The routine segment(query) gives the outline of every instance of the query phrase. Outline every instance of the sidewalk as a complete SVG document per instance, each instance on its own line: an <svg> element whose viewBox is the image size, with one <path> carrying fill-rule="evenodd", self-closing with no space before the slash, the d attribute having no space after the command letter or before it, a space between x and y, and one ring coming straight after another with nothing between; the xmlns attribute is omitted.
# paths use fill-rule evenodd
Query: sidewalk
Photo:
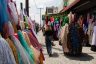
<svg viewBox="0 0 96 64"><path fill-rule="evenodd" d="M54 46L52 50L53 52L54 57L49 57L47 53L44 39L42 32L41 30L38 34L39 41L42 45L44 51L43 52L45 57L45 61L44 64L96 64L96 52L92 52L90 49L90 47L84 47L83 50L83 55L79 57L68 57L64 56L62 49L61 45L60 47L58 41L54 42L56 45L57 46Z"/></svg>

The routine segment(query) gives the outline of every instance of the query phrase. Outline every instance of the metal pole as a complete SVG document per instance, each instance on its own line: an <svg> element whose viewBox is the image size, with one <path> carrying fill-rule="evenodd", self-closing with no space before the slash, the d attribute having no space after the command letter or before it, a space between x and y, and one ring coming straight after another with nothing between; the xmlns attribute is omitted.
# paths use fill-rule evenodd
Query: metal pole
<svg viewBox="0 0 96 64"><path fill-rule="evenodd" d="M25 0L26 5L25 6L26 11L28 16L29 16L29 0Z"/></svg>
<svg viewBox="0 0 96 64"><path fill-rule="evenodd" d="M42 19L41 14L41 9L43 8L40 8L40 28L41 26L41 17Z"/></svg>
<svg viewBox="0 0 96 64"><path fill-rule="evenodd" d="M41 24L42 16L42 9L44 8L38 8L36 9L40 9L40 26L41 28Z"/></svg>
<svg viewBox="0 0 96 64"><path fill-rule="evenodd" d="M23 3L20 3L21 10L23 10Z"/></svg>

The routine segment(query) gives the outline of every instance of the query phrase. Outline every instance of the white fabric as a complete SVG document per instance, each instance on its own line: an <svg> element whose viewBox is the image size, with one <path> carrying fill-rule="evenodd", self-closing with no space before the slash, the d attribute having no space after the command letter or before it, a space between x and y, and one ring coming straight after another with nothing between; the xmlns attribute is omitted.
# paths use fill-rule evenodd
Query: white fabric
<svg viewBox="0 0 96 64"><path fill-rule="evenodd" d="M92 41L92 45L95 45L96 47L96 26L94 26L94 29Z"/></svg>
<svg viewBox="0 0 96 64"><path fill-rule="evenodd" d="M13 18L12 19L14 23L15 21L15 24L18 24L18 16L16 8L14 3L13 2L9 2L8 5L11 11L11 14Z"/></svg>
<svg viewBox="0 0 96 64"><path fill-rule="evenodd" d="M93 34L94 23L89 23L88 30L89 39L89 43L92 44L92 40Z"/></svg>

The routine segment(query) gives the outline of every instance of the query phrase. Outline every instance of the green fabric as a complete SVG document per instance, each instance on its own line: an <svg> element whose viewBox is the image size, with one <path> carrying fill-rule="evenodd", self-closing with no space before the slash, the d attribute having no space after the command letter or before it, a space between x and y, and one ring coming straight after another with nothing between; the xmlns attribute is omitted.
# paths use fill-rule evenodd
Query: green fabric
<svg viewBox="0 0 96 64"><path fill-rule="evenodd" d="M28 29L28 21L26 16L24 16L25 24L25 28Z"/></svg>
<svg viewBox="0 0 96 64"><path fill-rule="evenodd" d="M19 30L18 33L18 39L19 37L20 42L27 52L28 54L29 59L31 60L32 64L34 64L34 56L33 51L29 46L23 36L22 32Z"/></svg>
<svg viewBox="0 0 96 64"><path fill-rule="evenodd" d="M18 51L18 56L19 64L23 64L23 62L19 52Z"/></svg>
<svg viewBox="0 0 96 64"><path fill-rule="evenodd" d="M68 2L64 2L64 6L67 6L68 4Z"/></svg>
<svg viewBox="0 0 96 64"><path fill-rule="evenodd" d="M62 27L67 23L69 23L69 19L68 16L66 16L63 18Z"/></svg>

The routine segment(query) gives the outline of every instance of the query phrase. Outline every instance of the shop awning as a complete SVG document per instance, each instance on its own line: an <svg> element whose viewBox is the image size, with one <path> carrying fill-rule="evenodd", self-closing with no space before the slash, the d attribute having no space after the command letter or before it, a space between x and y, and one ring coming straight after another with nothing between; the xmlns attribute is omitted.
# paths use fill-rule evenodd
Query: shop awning
<svg viewBox="0 0 96 64"><path fill-rule="evenodd" d="M75 0L74 2L65 8L64 8L59 12L61 13L66 11L79 2L81 0Z"/></svg>

